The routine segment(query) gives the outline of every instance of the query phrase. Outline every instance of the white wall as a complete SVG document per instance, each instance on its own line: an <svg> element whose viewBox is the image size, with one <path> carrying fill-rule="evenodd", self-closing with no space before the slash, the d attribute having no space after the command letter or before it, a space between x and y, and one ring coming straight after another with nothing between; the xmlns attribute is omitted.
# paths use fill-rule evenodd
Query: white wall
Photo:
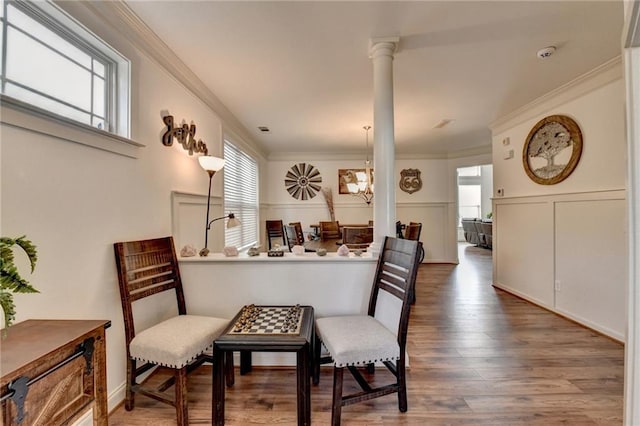
<svg viewBox="0 0 640 426"><path fill-rule="evenodd" d="M122 399L125 373L125 353L124 330L113 251L113 242L171 235L171 192L175 190L190 193L207 194L208 176L199 166L195 156L190 156L178 143L171 147L162 146L160 138L164 127L161 117L161 110L168 110L178 120L193 121L197 126L197 136L206 142L212 154L221 153L222 121L214 112L153 61L138 50L103 21L94 17L78 3L69 5L77 12L77 18L132 61L132 139L146 145L135 159L4 125L0 126L1 150L1 235L16 236L25 234L37 245L39 260L34 274L29 279L41 293L16 295L17 322L28 318L107 319L113 323L107 331L107 384L111 407ZM213 194L221 195L221 179L215 176ZM199 225L204 228L204 215Z"/></svg>
<svg viewBox="0 0 640 426"><path fill-rule="evenodd" d="M626 208L626 148L624 106L624 86L621 77L621 63L613 61L505 118L493 127L493 142L494 198L498 188L503 189L506 196L494 199L494 284L620 340L624 340L626 320L625 309L627 243ZM521 153L529 131L540 119L552 114L564 114L572 117L582 129L584 146L580 162L571 176L556 185L540 185L530 180L523 169ZM511 159L503 159L504 149L514 149L516 155ZM503 147L506 137L511 143Z"/></svg>

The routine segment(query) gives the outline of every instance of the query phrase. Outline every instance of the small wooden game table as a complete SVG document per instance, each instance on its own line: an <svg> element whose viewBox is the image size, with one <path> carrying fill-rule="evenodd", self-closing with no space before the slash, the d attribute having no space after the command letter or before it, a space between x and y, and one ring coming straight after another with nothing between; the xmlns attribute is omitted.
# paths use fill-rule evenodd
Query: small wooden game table
<svg viewBox="0 0 640 426"><path fill-rule="evenodd" d="M224 425L225 384L224 357L226 351L241 352L241 374L251 371L251 352L295 352L297 361L297 411L298 425L311 426L311 403L310 386L312 346L314 342L314 311L312 306L263 306L247 305L241 309L224 332L214 342L212 408L212 425Z"/></svg>

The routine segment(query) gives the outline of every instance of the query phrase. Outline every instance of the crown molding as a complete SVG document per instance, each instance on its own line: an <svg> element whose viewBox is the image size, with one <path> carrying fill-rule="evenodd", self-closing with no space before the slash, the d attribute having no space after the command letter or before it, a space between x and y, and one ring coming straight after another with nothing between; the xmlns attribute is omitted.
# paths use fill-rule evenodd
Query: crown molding
<svg viewBox="0 0 640 426"><path fill-rule="evenodd" d="M534 100L496 120L489 125L494 135L501 133L517 125L540 116L551 110L623 77L622 57L620 55L612 59L582 75Z"/></svg>
<svg viewBox="0 0 640 426"><path fill-rule="evenodd" d="M331 152L273 152L266 158L270 161L299 161L302 159L310 159L307 161L335 161L358 160L363 160L365 156L365 152L349 152L345 153ZM395 160L423 160L427 159L438 160L444 160L471 157L481 155L492 155L492 144L462 150L445 153L396 153Z"/></svg>
<svg viewBox="0 0 640 426"><path fill-rule="evenodd" d="M247 145L251 147L255 154L266 157L265 149L254 140L246 128L220 100L169 47L164 41L144 23L124 1L120 0L113 1L83 2L90 11L113 27L115 31L123 35L136 47L142 51L174 77L182 85L218 115L223 123L223 130L234 135Z"/></svg>

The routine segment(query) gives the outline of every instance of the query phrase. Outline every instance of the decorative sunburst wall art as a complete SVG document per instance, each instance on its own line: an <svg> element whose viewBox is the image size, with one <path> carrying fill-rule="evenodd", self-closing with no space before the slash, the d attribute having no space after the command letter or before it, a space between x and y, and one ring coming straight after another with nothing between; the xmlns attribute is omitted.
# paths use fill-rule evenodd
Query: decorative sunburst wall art
<svg viewBox="0 0 640 426"><path fill-rule="evenodd" d="M291 167L291 168L287 173L285 179L285 186L290 195L297 199L307 200L315 197L318 192L321 188L320 183L323 181L319 171L312 164L300 163Z"/></svg>

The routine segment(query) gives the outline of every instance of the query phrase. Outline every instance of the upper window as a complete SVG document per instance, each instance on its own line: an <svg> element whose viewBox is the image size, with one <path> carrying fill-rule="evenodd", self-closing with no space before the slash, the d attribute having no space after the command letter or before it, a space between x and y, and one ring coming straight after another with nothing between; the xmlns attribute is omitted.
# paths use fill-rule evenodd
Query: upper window
<svg viewBox="0 0 640 426"><path fill-rule="evenodd" d="M0 19L2 24L0 65L1 93L5 95L54 114L100 129L128 137L128 106L123 107L123 99L118 99L118 93L128 92L128 61L50 2L28 2L20 0L0 0Z"/></svg>
<svg viewBox="0 0 640 426"><path fill-rule="evenodd" d="M224 173L224 207L226 213L234 213L241 223L238 227L229 228L225 230L225 245L229 246L233 245L240 249L247 248L256 244L258 239L258 168L255 160L229 142L225 140L224 145L224 154L225 164L223 169Z"/></svg>

